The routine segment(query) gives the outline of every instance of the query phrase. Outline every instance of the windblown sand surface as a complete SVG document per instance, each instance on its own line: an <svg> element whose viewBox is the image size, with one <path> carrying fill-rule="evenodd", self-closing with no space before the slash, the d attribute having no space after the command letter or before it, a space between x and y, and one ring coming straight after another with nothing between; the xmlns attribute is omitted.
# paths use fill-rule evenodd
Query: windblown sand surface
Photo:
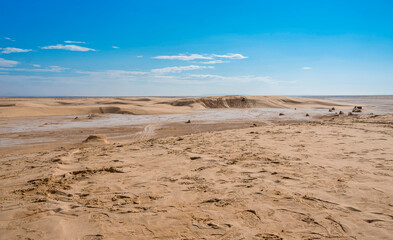
<svg viewBox="0 0 393 240"><path fill-rule="evenodd" d="M228 122L206 123L169 123L158 128L148 125L138 130L131 128L85 129L86 135L83 139L74 137L71 128L63 141L0 148L0 239L391 239L393 229L393 114L375 115L337 115L333 113L312 121ZM128 136L106 138L102 134L83 141L91 134L106 132L129 132ZM320 100L306 100L305 108L327 106L333 103ZM195 110L186 104L175 111ZM48 107L52 104L50 99L43 99ZM60 133L53 130L44 133L48 135ZM208 106L196 101L197 108ZM176 99L165 99L174 102L187 101ZM288 108L293 107L292 102L282 106ZM349 104L338 104L342 110ZM170 106L162 111L173 112ZM25 105L29 102L24 99L20 99ZM37 113L35 108L29 116Z"/></svg>
<svg viewBox="0 0 393 240"><path fill-rule="evenodd" d="M246 97L246 101L241 101L242 96L221 96L217 97L200 97L178 98L159 98L155 97L137 98L6 98L0 99L0 118L51 116L79 115L111 113L144 115L145 114L171 114L192 112L196 110L224 108L311 108L341 106L348 106L348 104L325 100L294 97L262 96L254 96Z"/></svg>

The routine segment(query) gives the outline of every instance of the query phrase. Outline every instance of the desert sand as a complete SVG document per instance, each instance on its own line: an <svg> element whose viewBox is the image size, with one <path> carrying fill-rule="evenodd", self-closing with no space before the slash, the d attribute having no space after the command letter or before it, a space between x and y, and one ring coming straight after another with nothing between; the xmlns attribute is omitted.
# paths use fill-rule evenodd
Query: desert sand
<svg viewBox="0 0 393 240"><path fill-rule="evenodd" d="M247 96L245 101L240 101L242 96L220 96L216 97L199 97L177 98L152 97L120 98L4 98L0 100L0 118L30 117L45 116L56 116L98 114L108 113L146 115L155 114L170 114L183 113L206 109L229 108L307 108L338 106L348 106L348 104L325 100L295 97L261 96Z"/></svg>
<svg viewBox="0 0 393 240"><path fill-rule="evenodd" d="M311 239L392 239L393 229L393 114L388 112L379 113L366 106L362 113L348 114L356 103L338 102L324 99L287 97L249 97L243 102L241 96L198 98L5 98L0 100L0 139L9 139L0 143L0 239ZM100 121L111 114L157 115L176 114L173 121L164 120L159 124L141 121L133 125L99 125ZM219 114L225 109L233 109L241 118L211 121L190 119L190 123L186 123L183 118L207 109ZM275 118L264 118L263 111L273 111ZM35 122L50 123L36 128L28 128ZM94 126L81 125L61 128L69 122ZM306 118L292 117L298 114L310 113ZM27 144L21 140L39 139ZM256 116L250 109L261 109Z"/></svg>

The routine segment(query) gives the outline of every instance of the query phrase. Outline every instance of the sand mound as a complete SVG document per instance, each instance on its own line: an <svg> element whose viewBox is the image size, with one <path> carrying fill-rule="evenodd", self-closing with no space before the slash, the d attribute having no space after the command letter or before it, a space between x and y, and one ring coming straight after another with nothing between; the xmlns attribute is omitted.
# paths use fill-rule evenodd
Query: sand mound
<svg viewBox="0 0 393 240"><path fill-rule="evenodd" d="M169 102L164 102L173 106L187 106L191 107L199 104L204 108L210 109L223 108L291 108L295 107L304 108L320 108L328 106L348 106L348 104L329 101L325 100L309 98L293 97L267 96L239 96L235 95L233 96L221 96L209 97L189 98L185 98L177 99L173 101Z"/></svg>
<svg viewBox="0 0 393 240"><path fill-rule="evenodd" d="M97 134L95 135L91 135L86 138L83 142L85 143L98 142L108 143L107 136L103 134Z"/></svg>
<svg viewBox="0 0 393 240"><path fill-rule="evenodd" d="M121 109L118 107L100 107L99 109L100 113L116 113L120 111Z"/></svg>
<svg viewBox="0 0 393 240"><path fill-rule="evenodd" d="M204 107L209 108L250 108L255 107L257 106L257 102L255 99L247 98L239 96L225 96L223 97L202 98L198 99L198 100Z"/></svg>

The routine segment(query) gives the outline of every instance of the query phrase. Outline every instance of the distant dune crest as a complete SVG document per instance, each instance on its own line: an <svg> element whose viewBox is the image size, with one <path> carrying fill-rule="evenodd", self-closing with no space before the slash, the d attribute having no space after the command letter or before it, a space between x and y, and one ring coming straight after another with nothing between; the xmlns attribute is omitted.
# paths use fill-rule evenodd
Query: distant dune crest
<svg viewBox="0 0 393 240"><path fill-rule="evenodd" d="M347 107L353 106L351 104L341 103L326 100L311 98L292 97L270 96L248 96L233 95L229 96L199 97L174 98L154 97L104 98L5 98L0 100L0 118L51 116L80 115L97 114L126 114L143 115L166 114L174 114L189 113L198 110L209 109L232 108L323 108L336 106Z"/></svg>

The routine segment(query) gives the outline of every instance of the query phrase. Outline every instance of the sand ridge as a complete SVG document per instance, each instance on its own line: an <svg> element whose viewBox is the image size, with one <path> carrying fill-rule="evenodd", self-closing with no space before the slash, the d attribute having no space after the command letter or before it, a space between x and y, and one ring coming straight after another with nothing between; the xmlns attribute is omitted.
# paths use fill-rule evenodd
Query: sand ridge
<svg viewBox="0 0 393 240"><path fill-rule="evenodd" d="M149 115L152 114L170 114L189 113L198 110L206 109L229 108L326 108L339 106L349 108L354 105L335 101L308 98L292 97L266 96L218 96L216 97L196 97L178 98L148 97L92 98L88 97L84 98L0 98L0 118L16 118L29 117L52 116L80 115L114 113L121 114ZM245 97L245 101L241 100Z"/></svg>

